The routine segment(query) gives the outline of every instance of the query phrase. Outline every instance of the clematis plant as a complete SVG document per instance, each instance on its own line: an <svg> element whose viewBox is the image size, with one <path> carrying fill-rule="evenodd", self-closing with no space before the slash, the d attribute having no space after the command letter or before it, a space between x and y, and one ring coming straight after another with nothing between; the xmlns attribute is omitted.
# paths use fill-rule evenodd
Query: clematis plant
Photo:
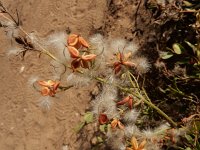
<svg viewBox="0 0 200 150"><path fill-rule="evenodd" d="M113 64L114 69L115 73L116 74L120 72L122 68L122 66L130 67L134 67L135 65L135 64L127 60L131 57L132 52L131 54L131 52L124 54L120 52L116 54L117 59L118 61Z"/></svg>
<svg viewBox="0 0 200 150"><path fill-rule="evenodd" d="M58 81L49 80L47 81L38 81L38 83L41 87L41 91L40 91L43 96L49 96L54 97L59 86L60 82Z"/></svg>

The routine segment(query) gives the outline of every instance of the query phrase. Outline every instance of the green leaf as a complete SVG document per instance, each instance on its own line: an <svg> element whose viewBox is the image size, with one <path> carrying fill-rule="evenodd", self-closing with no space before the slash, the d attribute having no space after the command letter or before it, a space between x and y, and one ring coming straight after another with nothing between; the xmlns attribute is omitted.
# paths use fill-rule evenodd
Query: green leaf
<svg viewBox="0 0 200 150"><path fill-rule="evenodd" d="M161 91L159 92L161 92L166 94L167 90L165 90L160 87L157 88Z"/></svg>
<svg viewBox="0 0 200 150"><path fill-rule="evenodd" d="M172 57L173 55L173 53L169 52L164 52L161 54L161 58L164 59L168 59Z"/></svg>
<svg viewBox="0 0 200 150"><path fill-rule="evenodd" d="M194 45L187 41L184 42L188 45L188 46L192 48L194 54L195 52L195 55L198 51L198 50L195 45Z"/></svg>
<svg viewBox="0 0 200 150"><path fill-rule="evenodd" d="M185 6L189 7L193 6L193 4L187 1L183 1L183 2Z"/></svg>
<svg viewBox="0 0 200 150"><path fill-rule="evenodd" d="M99 130L104 133L106 132L106 124L101 125L99 126Z"/></svg>
<svg viewBox="0 0 200 150"><path fill-rule="evenodd" d="M184 150L193 150L189 147L188 147Z"/></svg>
<svg viewBox="0 0 200 150"><path fill-rule="evenodd" d="M200 130L200 121L195 121L196 127L199 132Z"/></svg>
<svg viewBox="0 0 200 150"><path fill-rule="evenodd" d="M74 128L75 132L79 133L78 132L84 127L85 123L86 122L81 122Z"/></svg>
<svg viewBox="0 0 200 150"><path fill-rule="evenodd" d="M184 49L180 44L176 43L175 42L172 46L173 49L176 54L180 55L181 54L183 49Z"/></svg>
<svg viewBox="0 0 200 150"><path fill-rule="evenodd" d="M88 124L92 122L93 122L93 113L91 112L87 112L84 116L84 121Z"/></svg>
<svg viewBox="0 0 200 150"><path fill-rule="evenodd" d="M102 138L98 136L97 139L98 143L102 143L103 141L103 139Z"/></svg>
<svg viewBox="0 0 200 150"><path fill-rule="evenodd" d="M186 134L185 137L189 143L193 144L194 143L193 139L190 135Z"/></svg>
<svg viewBox="0 0 200 150"><path fill-rule="evenodd" d="M197 150L200 150L200 145L199 141L197 141L196 146Z"/></svg>

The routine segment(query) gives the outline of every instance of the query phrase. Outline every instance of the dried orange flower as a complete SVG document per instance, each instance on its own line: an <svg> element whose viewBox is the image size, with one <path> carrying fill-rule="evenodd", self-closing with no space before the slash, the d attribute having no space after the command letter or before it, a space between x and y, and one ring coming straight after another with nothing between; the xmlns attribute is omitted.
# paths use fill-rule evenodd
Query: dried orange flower
<svg viewBox="0 0 200 150"><path fill-rule="evenodd" d="M75 69L81 66L83 68L89 68L89 63L96 58L96 55L95 54L91 54L85 55L85 53L82 55L81 56L79 52L75 47L69 46L68 45L68 50L72 59L73 57L74 59L71 63L72 70L73 69Z"/></svg>
<svg viewBox="0 0 200 150"><path fill-rule="evenodd" d="M129 108L132 109L133 105L133 98L130 96L128 96L126 97L122 100L118 102L117 101L117 105L123 105L127 103Z"/></svg>
<svg viewBox="0 0 200 150"><path fill-rule="evenodd" d="M109 120L106 114L101 113L99 116L99 122L100 124L104 124L108 123Z"/></svg>
<svg viewBox="0 0 200 150"><path fill-rule="evenodd" d="M134 137L131 138L131 143L132 147L131 148L129 147L126 148L126 150L144 150L144 146L146 145L146 140L143 140L139 145L137 139Z"/></svg>
<svg viewBox="0 0 200 150"><path fill-rule="evenodd" d="M79 35L74 34L70 34L72 35L69 35L67 42L69 46L72 46L78 49L82 47L81 46L85 47L86 48L90 47L89 46L89 45L84 38Z"/></svg>
<svg viewBox="0 0 200 150"><path fill-rule="evenodd" d="M42 86L41 93L43 96L53 96L51 97L55 96L57 88L59 87L60 82L56 81L49 80L47 81L38 81L38 84Z"/></svg>
<svg viewBox="0 0 200 150"><path fill-rule="evenodd" d="M134 67L135 65L135 64L127 60L131 57L131 52L124 54L120 52L118 54L117 52L117 57L118 61L113 64L114 69L115 73L116 74L121 71L122 66L130 67Z"/></svg>
<svg viewBox="0 0 200 150"><path fill-rule="evenodd" d="M114 130L117 126L121 129L124 129L124 125L117 119L116 118L112 120L114 121L111 122L111 126Z"/></svg>

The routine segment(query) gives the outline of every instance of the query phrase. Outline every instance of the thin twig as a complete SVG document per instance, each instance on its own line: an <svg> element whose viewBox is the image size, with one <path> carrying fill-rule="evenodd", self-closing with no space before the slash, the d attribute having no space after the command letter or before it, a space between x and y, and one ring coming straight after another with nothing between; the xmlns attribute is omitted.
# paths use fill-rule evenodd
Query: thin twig
<svg viewBox="0 0 200 150"><path fill-rule="evenodd" d="M137 17L140 5L141 5L142 0L139 0L139 2L136 9L135 16L135 20L134 25L136 29L137 26Z"/></svg>
<svg viewBox="0 0 200 150"><path fill-rule="evenodd" d="M19 26L19 15L17 10L16 9L17 15L17 17L18 21L16 21L14 17L9 13L2 3L3 2L0 2L0 6L3 10L4 11L0 13L4 13L8 14L8 16L12 19L12 23L13 22L17 25L15 26Z"/></svg>
<svg viewBox="0 0 200 150"><path fill-rule="evenodd" d="M198 10L184 10L180 11L180 13L196 13L200 11Z"/></svg>

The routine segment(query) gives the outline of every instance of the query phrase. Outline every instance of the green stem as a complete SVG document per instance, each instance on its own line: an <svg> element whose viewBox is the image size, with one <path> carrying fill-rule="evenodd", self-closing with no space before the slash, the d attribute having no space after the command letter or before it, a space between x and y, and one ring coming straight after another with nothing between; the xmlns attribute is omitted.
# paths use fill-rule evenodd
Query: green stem
<svg viewBox="0 0 200 150"><path fill-rule="evenodd" d="M130 93L132 91L130 89L122 87L122 86L115 84L108 83L107 80L103 79L99 77L95 77L94 79L96 79L98 81L106 84L110 84L114 86L127 93Z"/></svg>
<svg viewBox="0 0 200 150"><path fill-rule="evenodd" d="M70 86L59 86L58 88L62 90L63 91L70 89L70 88L74 86L72 85L68 85Z"/></svg>
<svg viewBox="0 0 200 150"><path fill-rule="evenodd" d="M182 96L185 96L184 93L171 87L172 86L168 86L170 90L174 91L173 92L178 94Z"/></svg>
<svg viewBox="0 0 200 150"><path fill-rule="evenodd" d="M131 78L130 72L129 71L127 72L129 80L131 82L133 89L135 86L135 85L132 79ZM139 89L137 84L136 83L136 88Z"/></svg>
<svg viewBox="0 0 200 150"><path fill-rule="evenodd" d="M129 79L132 80L131 78L132 77L133 78L138 89L140 89L139 86L139 85L134 75L129 71L128 70ZM132 81L132 82L133 82L134 81Z"/></svg>
<svg viewBox="0 0 200 150"><path fill-rule="evenodd" d="M38 40L36 40L35 44L41 48L39 49L43 50L41 52L47 55L57 62L64 65L66 68L66 65L64 64L57 58L51 53L43 47L40 45ZM30 35L21 27L18 28L27 36L31 39Z"/></svg>
<svg viewBox="0 0 200 150"><path fill-rule="evenodd" d="M170 123L175 127L177 127L177 123L176 123L167 115L160 109L152 103L148 101L145 99L143 99L144 103L145 103L154 109L161 115Z"/></svg>

